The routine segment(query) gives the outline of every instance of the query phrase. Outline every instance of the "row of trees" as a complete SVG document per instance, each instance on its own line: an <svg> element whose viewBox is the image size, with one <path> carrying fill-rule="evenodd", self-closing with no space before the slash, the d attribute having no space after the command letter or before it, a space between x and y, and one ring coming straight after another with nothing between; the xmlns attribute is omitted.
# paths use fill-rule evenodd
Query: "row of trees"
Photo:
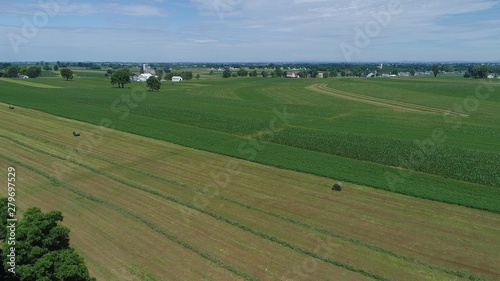
<svg viewBox="0 0 500 281"><path fill-rule="evenodd" d="M464 76L466 78L472 77L475 78L485 78L488 76L489 72L490 71L488 66L486 65L475 65L474 67L470 67L467 72Z"/></svg>
<svg viewBox="0 0 500 281"><path fill-rule="evenodd" d="M179 76L183 78L183 80L190 80L193 78L193 74L192 71L173 72L172 72L170 70L169 72L165 74L164 79L167 80L171 80L173 76ZM199 78L199 77L200 76L196 77Z"/></svg>
<svg viewBox="0 0 500 281"><path fill-rule="evenodd" d="M309 77L316 78L321 70L324 78L341 76L342 77L356 76L363 77L369 73L368 69L363 71L359 69L340 70L334 69L329 71L319 67L310 69L295 71L296 75L302 78ZM487 65L481 64L483 65L477 65L468 68L468 72L463 77L486 78L491 71ZM249 71L241 68L235 72L228 69L224 70L222 74L222 78L239 77L244 77L248 76L255 77L259 74L256 69ZM274 78L277 77L286 77L287 71L278 67L271 71L263 70L259 73L262 77L266 77L270 76ZM439 74L446 71L443 65L434 64L430 68L435 77ZM413 77L417 72L413 69L406 71ZM394 69L388 73L397 75L400 71ZM380 76L382 71L376 71L376 75ZM494 71L500 71L500 69L494 69ZM210 71L211 76L214 71Z"/></svg>
<svg viewBox="0 0 500 281"><path fill-rule="evenodd" d="M11 78L16 78L20 75L25 75L29 77L30 78L34 78L39 77L42 73L42 68L38 66L21 67L15 66L9 66L3 76Z"/></svg>
<svg viewBox="0 0 500 281"><path fill-rule="evenodd" d="M53 211L43 214L39 208L31 208L26 211L22 220L18 221L15 226L15 245L12 239L7 239L11 237L7 222L8 214L8 202L7 198L0 198L0 236L3 246L0 250L0 272L1 280L10 281L68 280L81 281L95 281L95 278L91 278L83 259L69 244L69 228L57 224L63 220L62 212L58 211ZM8 271L11 267L9 254L11 256L15 253L15 275Z"/></svg>
<svg viewBox="0 0 500 281"><path fill-rule="evenodd" d="M244 77L248 76L252 77L256 77L260 74L263 77L269 77L269 76L273 78L278 77L286 77L288 72L280 68L276 68L274 71L263 70L258 73L256 69L252 70L253 71L248 71L244 69L239 69L238 71L234 72L228 69L224 70L222 74L222 78L239 77ZM308 70L302 70L295 73L301 77L311 77L316 78L319 73L319 71L315 69ZM332 77L336 77L339 73L336 71L332 71L330 74ZM322 76L326 78L330 76L328 72L324 72Z"/></svg>

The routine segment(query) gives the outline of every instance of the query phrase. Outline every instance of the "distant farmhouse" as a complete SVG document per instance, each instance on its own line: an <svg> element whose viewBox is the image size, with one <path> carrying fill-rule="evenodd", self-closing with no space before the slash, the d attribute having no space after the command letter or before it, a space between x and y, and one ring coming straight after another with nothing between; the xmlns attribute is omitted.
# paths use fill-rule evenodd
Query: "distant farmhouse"
<svg viewBox="0 0 500 281"><path fill-rule="evenodd" d="M136 75L130 77L132 81L145 82L149 78L152 76L156 76L155 70L150 68L147 64L143 64L143 69L142 67L143 73L138 76Z"/></svg>
<svg viewBox="0 0 500 281"><path fill-rule="evenodd" d="M286 78L299 78L299 76L294 72L287 72L286 74Z"/></svg>

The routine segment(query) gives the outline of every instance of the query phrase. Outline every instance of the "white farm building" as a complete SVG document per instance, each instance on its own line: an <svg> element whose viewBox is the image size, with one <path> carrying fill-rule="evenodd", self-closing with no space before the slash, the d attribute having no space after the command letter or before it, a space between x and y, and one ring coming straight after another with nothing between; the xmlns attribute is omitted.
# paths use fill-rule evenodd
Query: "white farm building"
<svg viewBox="0 0 500 281"><path fill-rule="evenodd" d="M142 73L144 74L140 74L137 79L137 81L144 82L150 77L153 75L149 73Z"/></svg>
<svg viewBox="0 0 500 281"><path fill-rule="evenodd" d="M184 79L180 76L173 76L171 80L173 82L179 82L183 80Z"/></svg>

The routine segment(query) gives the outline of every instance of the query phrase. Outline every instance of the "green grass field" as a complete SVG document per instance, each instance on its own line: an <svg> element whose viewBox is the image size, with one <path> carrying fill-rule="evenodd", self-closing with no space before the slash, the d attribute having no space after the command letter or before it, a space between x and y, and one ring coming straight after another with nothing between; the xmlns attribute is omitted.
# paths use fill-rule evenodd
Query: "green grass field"
<svg viewBox="0 0 500 281"><path fill-rule="evenodd" d="M364 79L354 78L316 79L277 79L267 78L195 79L176 84L164 82L160 92L144 91L141 83L128 84L125 89L114 88L107 79L103 78L76 78L71 81L52 78L38 78L35 83L59 88L45 89L27 85L19 85L0 80L0 85L3 89L0 101L39 110L56 115L99 125L103 119L109 119L114 128L140 135L274 166L328 177L418 197L500 213L500 151L498 144L500 117L497 113L500 106L499 83L451 77L425 77ZM309 87L318 83L325 84L325 89L360 96L365 100L376 99L377 103L368 103L326 94ZM427 111L405 111L405 108L425 108ZM449 116L442 113L449 110L453 112ZM405 107L390 107L396 103ZM476 92L480 98L473 99Z"/></svg>
<svg viewBox="0 0 500 281"><path fill-rule="evenodd" d="M496 264L500 257L500 233L499 214L412 197L345 182L343 192L331 191L332 179L268 166L72 120L17 106L14 110L0 102L0 165L5 171L8 166L16 167L16 204L19 218L28 207L37 206L44 211L61 210L64 216L63 224L70 228L71 245L83 256L91 274L99 280L384 280L498 280L500 272ZM72 130L81 130L81 137L73 137Z"/></svg>

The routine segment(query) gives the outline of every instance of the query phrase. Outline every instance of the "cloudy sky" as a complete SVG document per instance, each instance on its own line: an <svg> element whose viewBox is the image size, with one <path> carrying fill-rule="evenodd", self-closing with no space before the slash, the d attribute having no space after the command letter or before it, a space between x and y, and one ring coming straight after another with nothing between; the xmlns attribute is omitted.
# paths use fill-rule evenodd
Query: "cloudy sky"
<svg viewBox="0 0 500 281"><path fill-rule="evenodd" d="M286 61L325 61L329 62L388 61L500 61L500 0L452 0L448 1L428 0L413 1L401 0L224 0L110 0L106 1L56 0L40 0L8 1L0 0L0 61L115 61L158 62L201 61L207 62Z"/></svg>

